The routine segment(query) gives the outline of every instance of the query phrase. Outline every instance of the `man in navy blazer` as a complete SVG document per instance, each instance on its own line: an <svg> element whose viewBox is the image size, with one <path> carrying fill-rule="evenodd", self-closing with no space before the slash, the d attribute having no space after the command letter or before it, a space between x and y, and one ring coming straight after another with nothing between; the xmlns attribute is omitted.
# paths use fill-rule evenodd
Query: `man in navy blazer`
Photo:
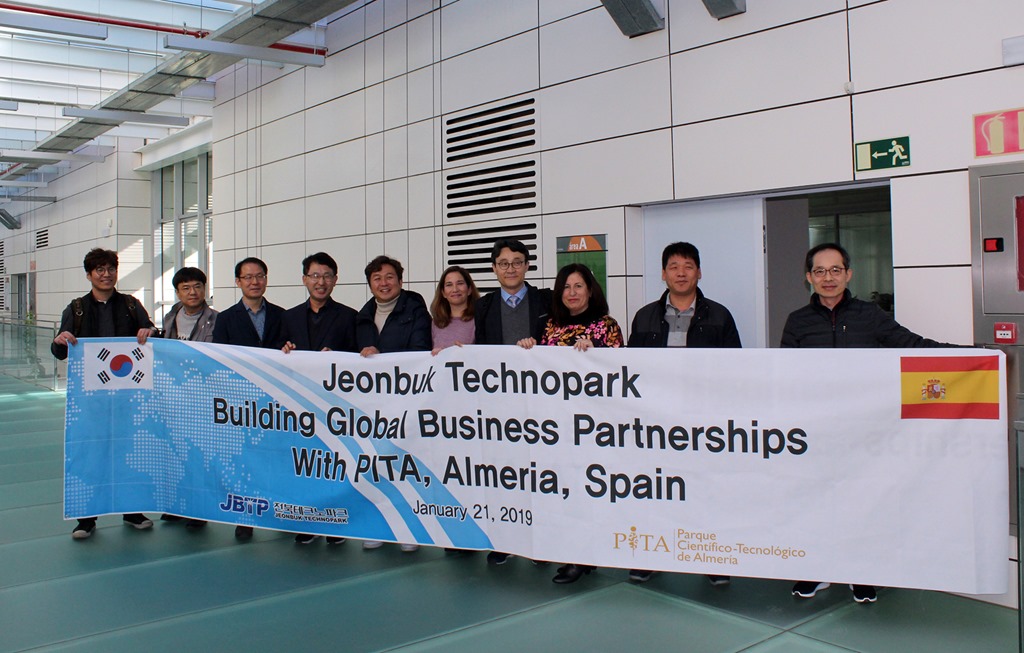
<svg viewBox="0 0 1024 653"><path fill-rule="evenodd" d="M356 311L348 306L333 300L331 296L337 280L338 268L336 261L329 255L323 252L318 252L305 258L302 263L303 271L303 282L310 295L305 302L285 311L282 324L283 347L285 351L297 350L308 351L337 351L356 352Z"/></svg>
<svg viewBox="0 0 1024 653"><path fill-rule="evenodd" d="M266 263L256 257L247 257L235 265L235 282L242 293L242 299L237 303L220 312L213 331L213 343L280 349L283 342L280 337L281 319L285 310L264 299L268 280L268 269Z"/></svg>

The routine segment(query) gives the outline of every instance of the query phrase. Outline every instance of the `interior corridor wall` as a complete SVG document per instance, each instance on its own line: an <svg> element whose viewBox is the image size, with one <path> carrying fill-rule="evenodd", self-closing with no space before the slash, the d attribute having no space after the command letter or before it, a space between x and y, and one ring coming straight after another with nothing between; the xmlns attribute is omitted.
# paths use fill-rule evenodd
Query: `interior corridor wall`
<svg viewBox="0 0 1024 653"><path fill-rule="evenodd" d="M151 252L150 174L136 171L139 156L133 151L142 145L142 139L112 136L113 150L102 162L57 166L57 174L48 176L48 185L32 192L40 196L56 196L55 203L11 203L7 209L21 220L22 227L3 237L6 270L9 275L35 272L37 319L58 321L62 311L73 298L84 294L90 289L82 264L84 254L95 246L119 251L119 290L134 295L147 307L152 298Z"/></svg>
<svg viewBox="0 0 1024 653"><path fill-rule="evenodd" d="M780 0L747 3L747 12L718 22L699 0L665 0L666 29L630 40L622 35L598 0L378 0L356 3L326 27L327 63L323 68L277 68L247 62L218 77L214 119L215 248L229 263L254 253L271 264L270 299L287 307L304 299L298 261L309 252L324 248L342 263L337 298L357 306L368 298L361 267L383 251L407 263L407 285L429 296L446 259L446 240L452 228L488 228L527 222L537 224L539 283L550 283L556 273L555 238L583 233L608 234L608 266L612 313L624 324L645 300L642 210L639 206L891 180L894 272L899 321L936 339L968 344L972 338L966 169L987 161L973 157L972 114L1020 106L1024 68L1002 66L1001 43L1024 25L1024 6L1016 0L882 0ZM448 217L447 176L504 161L532 161L536 169L535 208L456 219ZM469 162L450 159L449 120L525 101L535 110L528 144ZM854 143L909 135L911 166L878 171L854 171ZM226 263L213 279L220 297L238 297ZM945 319L935 320L935 306L942 306Z"/></svg>

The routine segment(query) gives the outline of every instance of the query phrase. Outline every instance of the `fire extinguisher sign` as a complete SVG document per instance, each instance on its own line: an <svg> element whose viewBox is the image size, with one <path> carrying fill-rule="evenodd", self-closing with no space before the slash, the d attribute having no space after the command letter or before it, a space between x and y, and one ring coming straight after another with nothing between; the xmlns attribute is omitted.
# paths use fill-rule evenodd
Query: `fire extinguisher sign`
<svg viewBox="0 0 1024 653"><path fill-rule="evenodd" d="M1024 151L1024 108L1020 108L982 114L973 115L975 156L980 157L1016 153Z"/></svg>

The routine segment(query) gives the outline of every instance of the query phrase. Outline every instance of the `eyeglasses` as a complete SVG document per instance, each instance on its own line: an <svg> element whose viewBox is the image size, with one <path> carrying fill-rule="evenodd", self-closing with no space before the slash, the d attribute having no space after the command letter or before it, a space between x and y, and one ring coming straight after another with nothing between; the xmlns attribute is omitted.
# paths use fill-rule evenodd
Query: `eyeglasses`
<svg viewBox="0 0 1024 653"><path fill-rule="evenodd" d="M104 266L94 268L93 272L98 275L102 275L106 274L111 275L116 275L118 268L115 266Z"/></svg>
<svg viewBox="0 0 1024 653"><path fill-rule="evenodd" d="M522 268L528 263L523 259L516 259L512 261L502 260L495 263L496 267L501 270L505 271L509 269L510 267L517 270Z"/></svg>
<svg viewBox="0 0 1024 653"><path fill-rule="evenodd" d="M331 281L335 279L336 275L332 273L314 273L303 275L306 277L313 280L314 282L318 282L321 280L327 281Z"/></svg>
<svg viewBox="0 0 1024 653"><path fill-rule="evenodd" d="M838 277L845 272L848 268L837 266L833 266L829 268L814 268L811 272L814 277L818 279L824 278L827 274L831 274L832 277Z"/></svg>
<svg viewBox="0 0 1024 653"><path fill-rule="evenodd" d="M189 293L197 293L201 294L204 290L204 284L197 283L195 284L179 284L178 289L182 294Z"/></svg>
<svg viewBox="0 0 1024 653"><path fill-rule="evenodd" d="M250 274L238 277L239 280L243 281L248 283L253 281L257 281L261 282L267 280L267 275L262 273L257 274Z"/></svg>

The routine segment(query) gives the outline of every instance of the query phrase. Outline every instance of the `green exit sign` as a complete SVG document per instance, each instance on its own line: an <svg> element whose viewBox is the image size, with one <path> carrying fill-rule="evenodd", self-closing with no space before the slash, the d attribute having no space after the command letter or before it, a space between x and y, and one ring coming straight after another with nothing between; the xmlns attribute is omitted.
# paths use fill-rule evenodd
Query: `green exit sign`
<svg viewBox="0 0 1024 653"><path fill-rule="evenodd" d="M856 171L875 170L907 166L911 165L910 152L910 137L897 137L855 144L855 155Z"/></svg>

